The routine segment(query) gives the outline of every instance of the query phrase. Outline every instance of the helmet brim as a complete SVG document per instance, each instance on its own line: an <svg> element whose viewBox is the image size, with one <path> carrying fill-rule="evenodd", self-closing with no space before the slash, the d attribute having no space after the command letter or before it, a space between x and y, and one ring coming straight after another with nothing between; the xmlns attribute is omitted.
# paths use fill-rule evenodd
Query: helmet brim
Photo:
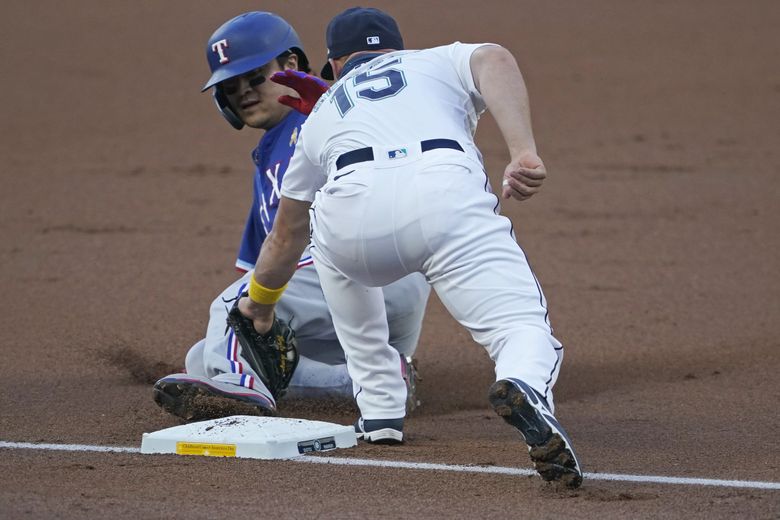
<svg viewBox="0 0 780 520"><path fill-rule="evenodd" d="M275 55L268 56L264 55L259 55L237 60L216 70L202 88L201 93L223 81L244 74L253 70L264 66L276 57Z"/></svg>
<svg viewBox="0 0 780 520"><path fill-rule="evenodd" d="M334 76L332 67L329 61L327 61L321 70L321 74L320 74L323 79L330 80L334 80Z"/></svg>

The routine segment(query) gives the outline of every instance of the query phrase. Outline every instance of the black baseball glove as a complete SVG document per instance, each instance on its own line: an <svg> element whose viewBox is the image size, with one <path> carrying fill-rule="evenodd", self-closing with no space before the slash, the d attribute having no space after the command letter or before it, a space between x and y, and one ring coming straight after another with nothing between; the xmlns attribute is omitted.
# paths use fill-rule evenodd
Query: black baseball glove
<svg viewBox="0 0 780 520"><path fill-rule="evenodd" d="M238 339L242 355L270 391L275 399L280 398L286 391L299 360L294 331L289 324L282 321L275 317L271 328L266 334L259 334L254 327L252 320L243 316L239 310L237 297L227 316L227 323ZM241 297L247 296L246 291Z"/></svg>

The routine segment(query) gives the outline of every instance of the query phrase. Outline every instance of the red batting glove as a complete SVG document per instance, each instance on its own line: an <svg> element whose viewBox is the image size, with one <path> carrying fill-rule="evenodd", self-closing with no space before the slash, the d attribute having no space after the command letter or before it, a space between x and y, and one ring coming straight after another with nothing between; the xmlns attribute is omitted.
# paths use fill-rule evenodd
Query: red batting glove
<svg viewBox="0 0 780 520"><path fill-rule="evenodd" d="M320 97L329 89L329 85L319 78L304 73L299 71L289 69L282 72L278 72L271 76L270 80L279 84L292 88L299 94L300 98L293 97L288 95L282 96L278 98L278 102L291 107L305 115L309 115Z"/></svg>

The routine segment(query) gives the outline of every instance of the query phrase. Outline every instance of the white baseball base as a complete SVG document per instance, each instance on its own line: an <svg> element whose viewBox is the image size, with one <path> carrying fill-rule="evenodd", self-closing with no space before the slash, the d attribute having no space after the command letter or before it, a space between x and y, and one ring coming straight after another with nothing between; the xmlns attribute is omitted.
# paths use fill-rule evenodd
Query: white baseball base
<svg viewBox="0 0 780 520"><path fill-rule="evenodd" d="M177 426L142 435L141 454L170 454L269 459L282 459L296 457L309 453L352 447L357 444L357 438L353 427L318 421L286 418L246 416L229 417Z"/></svg>

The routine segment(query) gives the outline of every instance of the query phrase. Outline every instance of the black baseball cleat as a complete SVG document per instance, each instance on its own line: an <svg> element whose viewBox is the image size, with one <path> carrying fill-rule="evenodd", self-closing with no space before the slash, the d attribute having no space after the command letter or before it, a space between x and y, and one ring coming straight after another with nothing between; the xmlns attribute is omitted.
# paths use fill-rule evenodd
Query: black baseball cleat
<svg viewBox="0 0 780 520"><path fill-rule="evenodd" d="M273 416L277 414L275 405L271 399L254 390L202 377L185 374L173 374L158 380L154 385L153 396L156 403L166 411L187 421L198 421L238 415Z"/></svg>
<svg viewBox="0 0 780 520"><path fill-rule="evenodd" d="M370 443L377 444L394 445L403 443L403 418L393 419L365 420L361 417L356 422L354 426L358 439L362 439Z"/></svg>
<svg viewBox="0 0 780 520"><path fill-rule="evenodd" d="M494 383L489 390L489 399L496 413L520 432L528 446L530 457L543 480L559 482L570 488L575 488L581 485L583 476L582 471L567 434L550 411L547 401L527 384L517 379L503 379Z"/></svg>

